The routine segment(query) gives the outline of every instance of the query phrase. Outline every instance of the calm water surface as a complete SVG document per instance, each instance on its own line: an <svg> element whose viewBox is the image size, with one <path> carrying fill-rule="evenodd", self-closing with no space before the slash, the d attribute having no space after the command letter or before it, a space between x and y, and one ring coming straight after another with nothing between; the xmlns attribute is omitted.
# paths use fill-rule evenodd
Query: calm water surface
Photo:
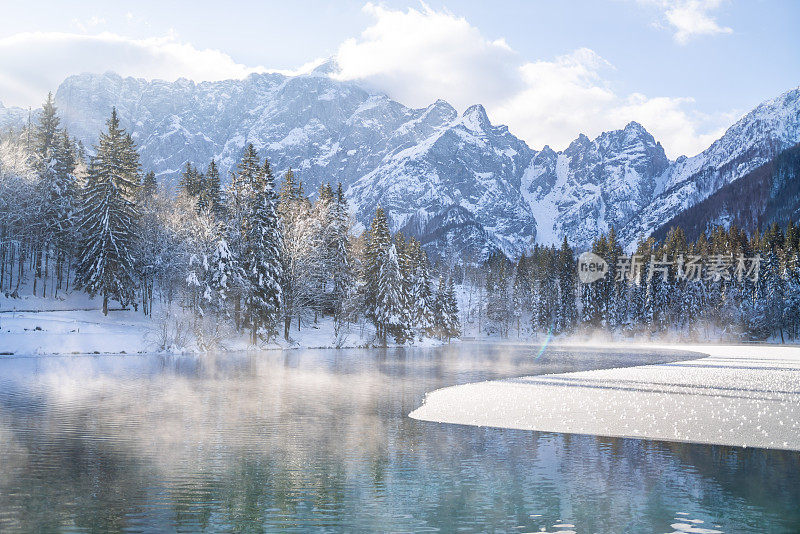
<svg viewBox="0 0 800 534"><path fill-rule="evenodd" d="M506 532L689 532L763 533L800 531L800 453L456 426L416 421L406 417L432 388L477 380L684 359L690 355L673 353L631 354L611 350L578 352L553 348L536 358L538 347L459 345L432 349L317 351L182 357L156 355L41 357L0 359L0 532L228 531L241 532L303 531Z"/></svg>

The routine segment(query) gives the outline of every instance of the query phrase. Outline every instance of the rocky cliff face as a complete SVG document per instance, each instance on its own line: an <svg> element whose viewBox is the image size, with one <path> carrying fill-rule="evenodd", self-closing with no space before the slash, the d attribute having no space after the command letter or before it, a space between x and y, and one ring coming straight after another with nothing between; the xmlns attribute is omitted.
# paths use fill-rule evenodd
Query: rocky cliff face
<svg viewBox="0 0 800 534"><path fill-rule="evenodd" d="M107 73L101 76L85 75L70 77L59 88L56 99L67 128L88 144L95 140L113 106L117 107L123 125L131 132L139 147L144 168L155 170L161 179L174 183L187 160L202 166L215 157L224 173L234 169L245 143L253 143L279 173L292 167L311 193L324 181L343 182L357 220L366 226L378 204L385 206L393 229L419 230L421 239L434 242L441 229L431 227L431 221L445 220L451 207L463 207L480 226L486 242L470 246L488 250L501 249L514 256L535 238L535 219L520 192L520 179L534 153L524 142L511 135L505 126L492 126L482 106L473 106L460 116L452 106L440 100L423 109L410 109L382 95L370 93L353 84L338 82L317 73L308 76L252 75L248 79L196 84L185 79L170 83L138 80Z"/></svg>
<svg viewBox="0 0 800 534"><path fill-rule="evenodd" d="M723 136L702 153L690 158L683 157L674 162L661 174L656 177L656 187L654 199L622 228L619 236L632 246L639 239L648 235L656 228L682 211L696 204L724 186L742 177L775 157L780 153L800 141L800 88L796 88L759 105L728 129Z"/></svg>
<svg viewBox="0 0 800 534"><path fill-rule="evenodd" d="M614 226L628 247L677 214L775 157L778 153L800 141L800 87L757 106L700 155L669 162L660 144L640 125L632 121L623 129L604 133L593 140L581 135L560 153L548 147L536 152L502 126L492 125L483 107L476 104L461 114L441 99L422 109L411 109L381 94L372 93L352 83L329 79L330 64L308 75L289 77L278 74L254 74L243 80L197 83L183 79L171 83L120 77L114 74L72 76L62 83L55 96L64 125L89 147L95 141L114 105L141 150L143 168L155 170L162 181L174 184L187 160L202 167L214 157L225 175L234 168L246 143L253 143L262 155L267 156L278 173L292 167L311 193L323 182L343 182L356 220L366 227L377 204L386 208L393 229L418 236L430 249L481 256L498 249L514 257L535 243L556 244L566 235L572 244L585 249L598 234ZM0 126L25 124L28 111L0 107Z"/></svg>
<svg viewBox="0 0 800 534"><path fill-rule="evenodd" d="M522 190L539 223L540 241L554 243L566 235L570 241L581 246L587 246L595 236L611 227L621 228L652 200L655 184L653 177L663 173L670 164L660 144L638 123L631 122L622 130L605 132L592 141L582 134L564 151L557 153L547 147L537 155L523 177Z"/></svg>

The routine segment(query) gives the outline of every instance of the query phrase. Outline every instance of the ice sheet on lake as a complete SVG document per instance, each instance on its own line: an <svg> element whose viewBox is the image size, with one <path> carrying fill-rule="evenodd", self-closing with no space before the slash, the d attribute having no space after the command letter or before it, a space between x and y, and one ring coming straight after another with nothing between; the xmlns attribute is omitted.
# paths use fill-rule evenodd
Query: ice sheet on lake
<svg viewBox="0 0 800 534"><path fill-rule="evenodd" d="M695 351L708 355L695 360L674 363L528 377L468 384L441 389L428 394L423 405L409 415L413 418L430 421L531 430L753 447L800 450L800 347L754 345L740 346L676 346L670 348Z"/></svg>

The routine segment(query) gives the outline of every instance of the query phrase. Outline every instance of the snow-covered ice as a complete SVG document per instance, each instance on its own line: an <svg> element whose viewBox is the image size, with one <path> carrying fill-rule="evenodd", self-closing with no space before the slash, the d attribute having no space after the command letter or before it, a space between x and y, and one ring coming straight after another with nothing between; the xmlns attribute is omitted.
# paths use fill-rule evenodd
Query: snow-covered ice
<svg viewBox="0 0 800 534"><path fill-rule="evenodd" d="M422 406L410 414L412 418L429 421L530 430L764 448L800 450L800 347L763 345L682 345L628 346L632 350L641 350L671 348L698 352L698 359L674 363L527 377L459 385L428 393Z"/></svg>

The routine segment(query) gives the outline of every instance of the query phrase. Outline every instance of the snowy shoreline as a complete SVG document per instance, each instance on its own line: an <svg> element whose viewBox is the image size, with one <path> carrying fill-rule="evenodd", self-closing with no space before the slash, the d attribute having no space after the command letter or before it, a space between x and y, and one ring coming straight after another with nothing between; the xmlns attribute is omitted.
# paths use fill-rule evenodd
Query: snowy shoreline
<svg viewBox="0 0 800 534"><path fill-rule="evenodd" d="M47 299L28 296L20 299L0 298L0 358L61 355L163 353L184 354L205 352L198 348L187 324L189 320L177 307L171 314L157 307L155 316L145 316L141 311L112 309L107 317L103 315L96 301L81 293L72 293L66 300ZM371 347L376 343L374 327L370 324L352 325L347 333L337 335L330 317L320 318L317 324L304 324L300 332L292 328L292 342L286 342L281 338L256 346L251 345L248 333L238 333L230 329L222 334L215 352L234 352L340 348L347 349ZM415 342L415 347L440 345L441 341L428 338ZM169 336L163 333L165 315L169 317ZM176 331L182 328L184 333L180 336ZM183 319L182 327L176 326Z"/></svg>
<svg viewBox="0 0 800 534"><path fill-rule="evenodd" d="M517 378L466 384L428 392L422 405L408 415L412 418L425 421L550 432L791 450L800 450L800 347L767 345L663 345L603 344L632 350L671 349L698 352L698 359L671 363ZM593 345L572 345L589 349Z"/></svg>

